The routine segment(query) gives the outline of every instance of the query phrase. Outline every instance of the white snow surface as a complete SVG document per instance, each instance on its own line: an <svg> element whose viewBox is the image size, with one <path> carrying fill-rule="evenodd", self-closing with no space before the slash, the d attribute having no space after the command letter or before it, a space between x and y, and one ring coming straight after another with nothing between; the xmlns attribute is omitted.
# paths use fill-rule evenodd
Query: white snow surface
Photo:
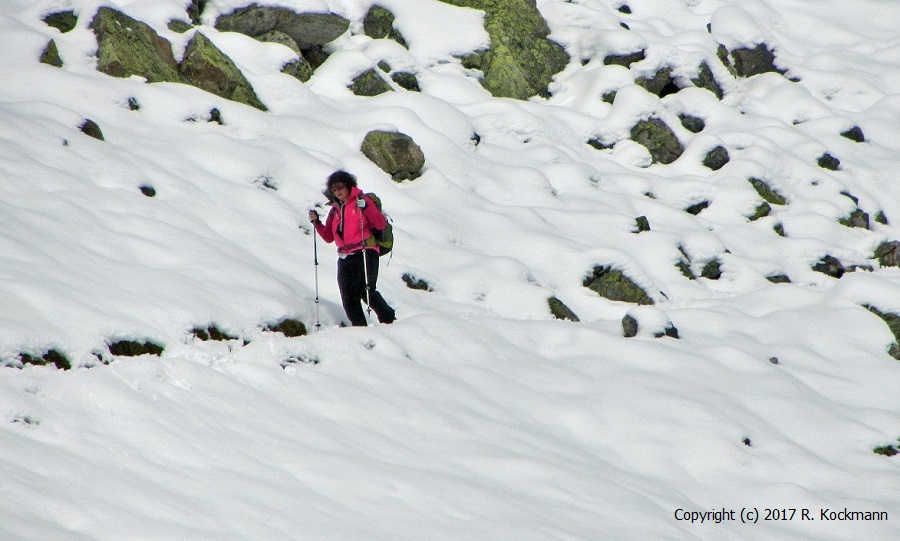
<svg viewBox="0 0 900 541"><path fill-rule="evenodd" d="M873 453L876 447L900 444L900 363L886 353L894 338L886 324L862 305L900 313L900 269L880 267L872 252L882 242L900 238L900 3L882 0L628 0L629 15L613 0L537 0L538 7L573 60L551 85L552 97L521 101L491 97L456 57L487 45L482 12L428 0L385 0L410 47L368 38L360 30L371 0L277 0L262 4L339 13L352 21L350 31L328 46L332 54L307 85L279 72L288 49L213 29L214 18L250 1L211 0L201 28L243 71L268 109L265 113L182 84L113 78L96 71L96 41L88 25L99 6L113 6L152 25L180 55L189 37L166 29L169 18L186 19L187 0L5 0L0 7L0 365L0 540L316 540L895 539L900 537L900 458ZM325 178L338 167L354 172L364 190L378 193L394 223L396 250L381 262L379 289L398 312L396 324L342 329L334 246L315 242L305 215L319 204ZM786 73L734 79L715 69L726 97L691 87L659 100L630 82L665 65L689 79L721 43L731 47L769 44ZM427 157L424 175L398 184L358 151L371 129L396 129L413 137ZM626 139L633 123L652 116L664 119L686 146L685 154L671 165L652 164L647 149ZM423 92L396 91L369 99L346 89L354 76L383 60L417 74ZM652 309L606 300L582 285L595 265L613 266L642 286L656 303ZM166 347L161 356L113 357L106 346L118 339L151 340ZM761 220L748 220L762 200L747 179L762 179L789 201ZM20 352L38 356L52 348L71 359L73 370L19 364ZM861 268L836 279L810 269L825 254ZM67 8L79 15L77 28L64 34L42 22L42 15ZM674 265L686 256L695 275L713 258L721 262L722 278L689 280ZM820 513L845 510L889 513L885 521L828 521ZM311 334L293 338L262 329L288 316L302 320ZM630 69L603 65L603 56L646 48L647 58ZM862 230L837 223L857 208L888 219ZM203 342L189 331L212 324L241 339ZM546 300L554 295L574 311L581 322L554 320ZM700 163L719 144L732 160L716 172ZM65 64L61 70L37 61L52 38ZM634 338L623 338L621 319L629 313L648 326ZM696 135L680 126L680 113L704 118L707 127ZM826 152L840 158L840 171L823 170L815 161ZM105 142L80 133L85 118L101 126ZM431 291L409 289L404 274L428 281ZM860 144L839 135L856 125L867 138ZM594 137L616 145L602 152L585 143ZM696 216L682 210L705 199L711 205ZM653 336L671 321L680 338ZM652 230L636 234L636 217L646 215ZM793 283L776 285L765 278L781 273ZM223 125L207 121L212 108L221 110ZM610 89L619 91L613 106L600 99ZM317 277L321 330L315 331Z"/></svg>

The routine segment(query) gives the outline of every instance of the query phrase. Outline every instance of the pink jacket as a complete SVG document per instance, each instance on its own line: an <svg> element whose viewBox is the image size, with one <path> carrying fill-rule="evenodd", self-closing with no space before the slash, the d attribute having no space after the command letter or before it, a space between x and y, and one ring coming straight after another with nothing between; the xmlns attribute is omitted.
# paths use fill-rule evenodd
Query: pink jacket
<svg viewBox="0 0 900 541"><path fill-rule="evenodd" d="M323 240L328 243L335 242L339 253L344 254L352 253L365 248L379 251L378 245L374 245L374 239L370 240L373 228L380 230L385 228L387 224L386 219L374 202L357 187L353 187L346 203L342 204L338 201L334 202L324 225L320 221L315 224L316 230ZM366 200L366 208L360 209L357 205L357 201L360 197Z"/></svg>

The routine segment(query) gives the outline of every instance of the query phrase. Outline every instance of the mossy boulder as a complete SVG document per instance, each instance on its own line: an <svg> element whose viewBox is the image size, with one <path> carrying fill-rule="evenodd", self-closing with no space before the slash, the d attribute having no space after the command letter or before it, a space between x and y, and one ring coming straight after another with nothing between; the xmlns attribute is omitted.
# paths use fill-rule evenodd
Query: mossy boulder
<svg viewBox="0 0 900 541"><path fill-rule="evenodd" d="M548 39L549 27L537 9L535 0L441 0L446 3L485 11L485 28L490 38L490 48L477 57L477 67L485 73L481 85L494 96L524 99L537 95L547 96L551 78L568 64L569 57L561 45Z"/></svg>
<svg viewBox="0 0 900 541"><path fill-rule="evenodd" d="M758 220L770 214L772 210L772 208L769 203L764 201L757 206L753 214L748 217L750 222Z"/></svg>
<svg viewBox="0 0 900 541"><path fill-rule="evenodd" d="M684 147L671 129L660 119L653 117L646 120L639 121L631 130L631 139L644 146L648 149L654 162L669 164L675 161L684 151Z"/></svg>
<svg viewBox="0 0 900 541"><path fill-rule="evenodd" d="M72 367L71 363L67 356L55 349L51 349L39 355L33 355L29 353L20 353L19 362L23 365L27 364L40 366L53 365L62 370L70 370Z"/></svg>
<svg viewBox="0 0 900 541"><path fill-rule="evenodd" d="M701 118L685 114L680 114L679 118L683 127L689 131L693 133L698 133L705 129L705 121Z"/></svg>
<svg viewBox="0 0 900 541"><path fill-rule="evenodd" d="M853 210L850 214L840 219L839 218L839 223L847 227L852 227L865 229L869 229L870 222L869 219L869 214L858 208Z"/></svg>
<svg viewBox="0 0 900 541"><path fill-rule="evenodd" d="M366 71L355 77L349 87L352 93L359 96L370 97L376 96L393 90L389 84L379 75L378 71L373 68Z"/></svg>
<svg viewBox="0 0 900 541"><path fill-rule="evenodd" d="M214 26L221 31L235 31L255 38L274 30L278 30L290 36L302 50L313 46L322 45L332 41L346 32L349 27L349 20L335 13L299 13L283 7L266 7L254 4L218 17Z"/></svg>
<svg viewBox="0 0 900 541"><path fill-rule="evenodd" d="M190 333L202 341L224 341L237 340L240 338L219 329L216 325L210 325L204 328L202 327L195 327Z"/></svg>
<svg viewBox="0 0 900 541"><path fill-rule="evenodd" d="M723 91L713 75L708 63L704 61L698 68L698 75L690 81L697 87L706 89L712 92L718 99L722 99L724 95Z"/></svg>
<svg viewBox="0 0 900 541"><path fill-rule="evenodd" d="M181 82L181 77L169 42L160 36L148 25L111 8L101 6L90 25L98 41L98 70L111 76L123 78L133 76L143 77L149 82Z"/></svg>
<svg viewBox="0 0 900 541"><path fill-rule="evenodd" d="M643 88L649 92L660 97L676 93L680 90L672 76L672 69L669 67L664 67L651 77L640 77L635 80L635 84Z"/></svg>
<svg viewBox="0 0 900 541"><path fill-rule="evenodd" d="M404 46L407 45L405 40L398 30L394 27L395 17L393 13L384 7L377 5L373 5L369 10L363 20L363 26L364 34L374 39L391 39Z"/></svg>
<svg viewBox="0 0 900 541"><path fill-rule="evenodd" d="M90 119L85 119L79 127L79 130L86 135L104 142L104 136L100 127L97 123Z"/></svg>
<svg viewBox="0 0 900 541"><path fill-rule="evenodd" d="M46 64L56 67L62 67L63 63L58 51L58 49L54 40L50 40L41 55L40 62Z"/></svg>
<svg viewBox="0 0 900 541"><path fill-rule="evenodd" d="M610 300L641 304L642 305L650 305L654 303L643 289L642 289L621 271L608 266L595 266L589 275L584 278L583 285L601 296Z"/></svg>
<svg viewBox="0 0 900 541"><path fill-rule="evenodd" d="M635 233L639 233L649 231L651 230L648 218L645 216L638 216L635 221L636 228L631 232Z"/></svg>
<svg viewBox="0 0 900 541"><path fill-rule="evenodd" d="M825 153L817 159L818 165L823 168L834 171L840 171L840 160L829 153Z"/></svg>
<svg viewBox="0 0 900 541"><path fill-rule="evenodd" d="M900 315L893 313L883 312L872 306L868 305L864 305L864 307L882 319L888 326L895 339L895 343L889 347L889 354L896 359L900 360L900 345L897 344L900 342Z"/></svg>
<svg viewBox="0 0 900 541"><path fill-rule="evenodd" d="M767 276L766 279L770 282L774 284L787 283L792 283L792 282L789 276L782 274Z"/></svg>
<svg viewBox="0 0 900 541"><path fill-rule="evenodd" d="M70 10L48 13L42 18L43 22L49 26L57 29L64 33L66 33L74 29L77 24L78 19L74 12Z"/></svg>
<svg viewBox="0 0 900 541"><path fill-rule="evenodd" d="M282 73L289 75L297 79L301 82L305 82L309 81L314 73L313 69L309 62L302 56L297 59L292 61L284 65L281 70Z"/></svg>
<svg viewBox="0 0 900 541"><path fill-rule="evenodd" d="M558 320L565 320L575 322L579 322L580 320L572 310L559 299L555 296L548 298L548 306L551 314Z"/></svg>
<svg viewBox="0 0 900 541"><path fill-rule="evenodd" d="M730 161L730 157L726 148L720 145L712 149L703 160L703 165L714 171L716 171L720 169Z"/></svg>
<svg viewBox="0 0 900 541"><path fill-rule="evenodd" d="M701 272L701 277L706 278L710 280L717 280L721 277L722 273L721 268L721 261L717 258L709 261L705 264Z"/></svg>
<svg viewBox="0 0 900 541"><path fill-rule="evenodd" d="M189 17L193 24L197 25L201 25L201 16L204 10L208 0L190 0L190 3L187 8L187 13Z"/></svg>
<svg viewBox="0 0 900 541"><path fill-rule="evenodd" d="M303 54L300 48L294 39L287 34L279 30L273 30L256 37L258 41L269 43L276 43L287 47L297 54L297 59L290 61L282 67L281 72L289 75L303 82L307 82L312 77L314 70L310 63Z"/></svg>
<svg viewBox="0 0 900 541"><path fill-rule="evenodd" d="M634 63L644 60L646 58L644 50L634 52L621 54L615 54L607 55L604 59L604 65L619 65L628 68Z"/></svg>
<svg viewBox="0 0 900 541"><path fill-rule="evenodd" d="M109 344L108 348L110 353L115 356L134 357L144 355L152 355L159 356L164 352L164 347L151 341L121 340Z"/></svg>
<svg viewBox="0 0 900 541"><path fill-rule="evenodd" d="M638 306L629 310L622 320L623 336L629 338L641 335L651 336L655 338L659 338L666 336L678 339L679 334L677 329L665 313L653 306Z"/></svg>
<svg viewBox="0 0 900 541"><path fill-rule="evenodd" d="M173 32L180 34L183 34L189 31L193 28L193 25L189 22L179 19L171 19L167 24L167 28Z"/></svg>
<svg viewBox="0 0 900 541"><path fill-rule="evenodd" d="M694 215L698 215L704 210L710 206L710 201L706 200L702 200L685 208L686 213Z"/></svg>
<svg viewBox="0 0 900 541"><path fill-rule="evenodd" d="M301 321L291 318L286 318L276 323L267 325L265 328L266 331L282 333L285 337L294 337L305 336L307 333L307 328Z"/></svg>
<svg viewBox="0 0 900 541"><path fill-rule="evenodd" d="M785 73L785 71L780 69L775 66L775 56L765 43L761 43L753 48L739 48L730 52L733 68L737 76L748 77L768 72Z"/></svg>
<svg viewBox="0 0 900 541"><path fill-rule="evenodd" d="M756 178L750 178L748 181L762 198L768 203L776 205L785 205L787 202L783 196L773 189L765 182Z"/></svg>
<svg viewBox="0 0 900 541"><path fill-rule="evenodd" d="M874 257L879 260L882 267L900 267L900 241L893 240L893 241L884 242L874 251Z"/></svg>
<svg viewBox="0 0 900 541"><path fill-rule="evenodd" d="M194 86L219 96L242 103L246 104L261 110L267 109L258 98L250 84L231 59L220 50L201 32L196 32L188 44L181 66L181 73L185 81Z"/></svg>
<svg viewBox="0 0 900 541"><path fill-rule="evenodd" d="M416 92L420 91L418 80L415 74L407 72L396 72L391 75L392 80L401 87L407 90Z"/></svg>
<svg viewBox="0 0 900 541"><path fill-rule="evenodd" d="M411 289L425 291L429 292L433 291L431 287L428 282L409 273L404 273L401 278L407 286L407 287Z"/></svg>
<svg viewBox="0 0 900 541"><path fill-rule="evenodd" d="M812 270L826 274L835 278L841 278L846 271L842 263L836 258L830 255L826 255L812 267Z"/></svg>
<svg viewBox="0 0 900 541"><path fill-rule="evenodd" d="M363 154L385 172L391 175L392 179L398 182L406 180L413 180L419 177L425 164L425 156L421 149L410 136L402 133L377 130L373 130L366 134L361 146L361 150Z"/></svg>
<svg viewBox="0 0 900 541"><path fill-rule="evenodd" d="M841 133L840 135L855 142L862 143L867 141L862 130L859 126L855 126Z"/></svg>

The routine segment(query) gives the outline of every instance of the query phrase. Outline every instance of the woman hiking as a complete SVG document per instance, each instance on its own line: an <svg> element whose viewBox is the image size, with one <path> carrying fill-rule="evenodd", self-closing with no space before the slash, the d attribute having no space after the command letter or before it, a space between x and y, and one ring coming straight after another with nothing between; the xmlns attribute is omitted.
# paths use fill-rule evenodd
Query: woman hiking
<svg viewBox="0 0 900 541"><path fill-rule="evenodd" d="M353 326L368 326L361 302L367 302L382 324L390 324L396 319L394 310L376 289L379 266L379 248L374 241L373 229L382 230L387 226L386 219L375 203L358 188L356 177L348 172L340 170L331 174L327 180L325 193L331 202L331 208L324 224L315 210L309 210L309 218L324 241L328 243L335 242L339 256L337 267L337 280L345 313Z"/></svg>

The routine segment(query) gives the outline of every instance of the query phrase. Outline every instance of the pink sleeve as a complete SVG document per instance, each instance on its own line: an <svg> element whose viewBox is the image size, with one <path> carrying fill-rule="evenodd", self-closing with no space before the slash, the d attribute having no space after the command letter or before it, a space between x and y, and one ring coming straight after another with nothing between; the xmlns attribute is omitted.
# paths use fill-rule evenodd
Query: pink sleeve
<svg viewBox="0 0 900 541"><path fill-rule="evenodd" d="M320 221L315 224L316 230L321 237L326 243L330 243L334 241L334 236L332 226L332 222L334 218L334 208L332 207L327 217L325 225Z"/></svg>

